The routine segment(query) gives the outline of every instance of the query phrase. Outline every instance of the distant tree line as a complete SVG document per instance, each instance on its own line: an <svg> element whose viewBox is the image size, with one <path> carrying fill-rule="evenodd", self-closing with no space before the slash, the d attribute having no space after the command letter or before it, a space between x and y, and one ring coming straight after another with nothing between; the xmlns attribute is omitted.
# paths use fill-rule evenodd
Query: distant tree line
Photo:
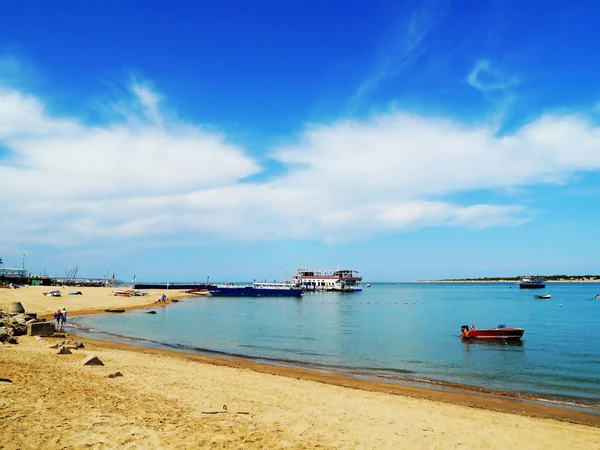
<svg viewBox="0 0 600 450"><path fill-rule="evenodd" d="M600 275L593 275L589 274L585 275L569 275L563 274L561 275L531 275L532 278L542 278L548 281L582 280L585 279L600 279ZM497 281L513 281L517 282L522 278L520 275L515 277L493 277L473 278L451 279L444 279L440 281L486 281L490 282Z"/></svg>

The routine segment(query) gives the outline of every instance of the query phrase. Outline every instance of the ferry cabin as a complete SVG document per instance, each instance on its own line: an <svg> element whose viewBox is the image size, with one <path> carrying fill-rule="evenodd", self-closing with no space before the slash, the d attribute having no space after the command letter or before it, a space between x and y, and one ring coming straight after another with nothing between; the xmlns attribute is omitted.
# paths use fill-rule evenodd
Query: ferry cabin
<svg viewBox="0 0 600 450"><path fill-rule="evenodd" d="M295 282L300 284L305 290L310 291L346 290L350 290L354 291L362 289L361 283L362 277L354 270L309 270L301 269L292 277Z"/></svg>

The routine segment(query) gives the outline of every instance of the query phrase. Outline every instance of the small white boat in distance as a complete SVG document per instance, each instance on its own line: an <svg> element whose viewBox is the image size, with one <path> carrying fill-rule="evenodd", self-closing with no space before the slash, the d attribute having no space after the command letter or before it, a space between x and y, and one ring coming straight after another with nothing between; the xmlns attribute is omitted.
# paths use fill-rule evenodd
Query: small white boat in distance
<svg viewBox="0 0 600 450"><path fill-rule="evenodd" d="M545 295L534 295L534 298L537 299L549 299L551 298L551 294L547 294Z"/></svg>
<svg viewBox="0 0 600 450"><path fill-rule="evenodd" d="M368 283L364 286L368 287L371 287L371 284Z"/></svg>

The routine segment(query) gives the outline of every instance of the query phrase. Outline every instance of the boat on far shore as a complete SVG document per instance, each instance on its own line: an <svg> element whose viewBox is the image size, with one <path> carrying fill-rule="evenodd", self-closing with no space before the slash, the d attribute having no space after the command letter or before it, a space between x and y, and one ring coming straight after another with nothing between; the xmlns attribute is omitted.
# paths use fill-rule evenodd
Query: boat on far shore
<svg viewBox="0 0 600 450"><path fill-rule="evenodd" d="M467 325L463 325L461 328L461 333L460 337L464 340L479 339L492 340L490 339L503 340L517 340L521 339L524 333L524 329L507 327L502 323L495 328L481 329L476 329L472 324L471 328Z"/></svg>
<svg viewBox="0 0 600 450"><path fill-rule="evenodd" d="M545 295L534 295L534 298L537 299L549 299L551 298L551 294L547 294Z"/></svg>
<svg viewBox="0 0 600 450"><path fill-rule="evenodd" d="M535 278L531 276L525 276L520 279L519 284L520 289L541 289L545 288L545 280L541 278Z"/></svg>

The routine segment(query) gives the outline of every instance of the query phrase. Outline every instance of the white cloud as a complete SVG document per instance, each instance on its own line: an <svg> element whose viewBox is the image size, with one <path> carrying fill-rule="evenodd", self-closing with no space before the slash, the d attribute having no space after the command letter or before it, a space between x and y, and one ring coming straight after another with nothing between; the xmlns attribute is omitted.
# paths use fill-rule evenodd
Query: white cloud
<svg viewBox="0 0 600 450"><path fill-rule="evenodd" d="M479 60L471 71L467 77L467 82L474 88L481 91L486 92L503 90L514 86L521 82L517 77L508 75L500 70L493 68L491 63L487 60Z"/></svg>
<svg viewBox="0 0 600 450"><path fill-rule="evenodd" d="M319 239L329 242L350 241L384 233L392 233L432 226L456 226L473 228L518 225L530 219L531 212L521 205L453 203L443 200L453 194L485 189L511 190L536 183L565 183L575 172L600 170L600 129L579 116L543 116L509 136L497 136L492 126L471 126L455 121L391 111L367 120L348 120L308 127L294 144L275 148L270 156L287 168L286 174L260 182L248 182L243 179L264 170L243 149L228 142L226 135L163 117L157 96L151 89L134 85L142 118L99 126L90 126L75 118L53 116L37 98L14 90L0 90L0 145L9 149L11 155L0 157L0 208L0 247L16 242L34 242L66 246L95 242L162 240L172 242L210 242L217 240Z"/></svg>
<svg viewBox="0 0 600 450"><path fill-rule="evenodd" d="M102 126L88 126L73 118L56 118L49 115L38 99L13 91L0 91L0 142L10 150L9 163L0 165L0 178L2 186L8 186L21 196L37 200L59 198L64 201L86 197L97 198L123 197L130 195L187 192L193 189L226 185L258 172L259 165L243 153L243 149L227 142L222 134L206 131L199 127L176 122L163 127L154 120L160 115L157 108L157 97L146 89L134 86L152 121Z"/></svg>

